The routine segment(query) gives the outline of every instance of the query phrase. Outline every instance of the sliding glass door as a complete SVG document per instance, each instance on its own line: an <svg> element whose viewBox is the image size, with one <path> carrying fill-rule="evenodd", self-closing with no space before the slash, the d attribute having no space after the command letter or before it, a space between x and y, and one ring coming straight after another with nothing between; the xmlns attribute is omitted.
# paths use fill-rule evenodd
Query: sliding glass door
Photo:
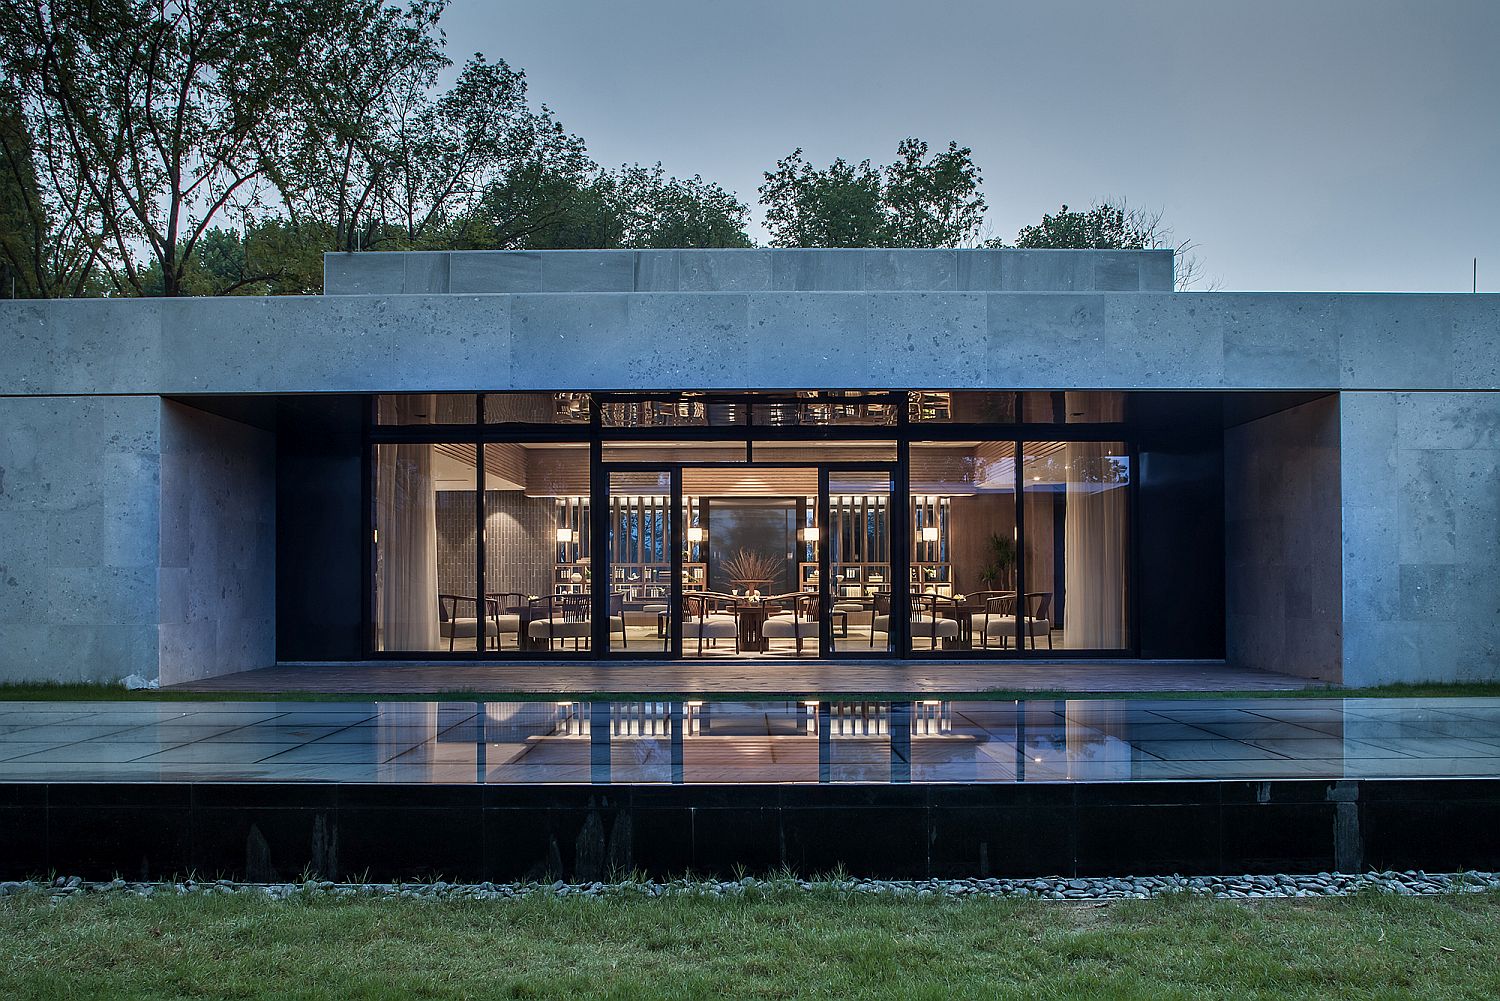
<svg viewBox="0 0 1500 1001"><path fill-rule="evenodd" d="M824 616L825 649L837 657L887 657L901 649L906 633L907 590L900 574L905 562L902 533L896 530L902 516L897 509L893 470L889 467L858 469L825 467L820 475L819 524L824 529L826 565L821 575Z"/></svg>
<svg viewBox="0 0 1500 1001"><path fill-rule="evenodd" d="M606 472L604 510L607 543L600 552L599 566L590 569L603 575L597 611L606 633L603 647L613 656L654 657L670 656L680 649L680 615L682 608L683 541L676 512L681 473L672 467Z"/></svg>

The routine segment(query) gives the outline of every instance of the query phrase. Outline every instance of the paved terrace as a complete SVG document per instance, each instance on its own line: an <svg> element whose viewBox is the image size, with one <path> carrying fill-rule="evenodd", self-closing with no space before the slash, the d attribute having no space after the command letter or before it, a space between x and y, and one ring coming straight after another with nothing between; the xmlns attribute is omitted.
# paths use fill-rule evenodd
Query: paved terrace
<svg viewBox="0 0 1500 1001"><path fill-rule="evenodd" d="M1071 783L1215 780L1434 778L1486 777L1500 773L1500 699L1041 700L1017 702L828 702L786 696L761 702L37 703L0 703L0 782L274 782L463 784L568 784Z"/></svg>

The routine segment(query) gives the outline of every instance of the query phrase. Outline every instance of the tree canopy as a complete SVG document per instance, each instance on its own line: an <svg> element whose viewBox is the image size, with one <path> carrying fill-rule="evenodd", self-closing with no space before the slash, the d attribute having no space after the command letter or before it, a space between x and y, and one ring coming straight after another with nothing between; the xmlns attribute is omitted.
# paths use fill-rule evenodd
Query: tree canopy
<svg viewBox="0 0 1500 1001"><path fill-rule="evenodd" d="M603 170L589 159L584 143L529 97L524 72L477 54L464 61L450 87L439 86L449 65L439 24L448 0L321 0L16 0L0 9L0 65L9 84L0 93L0 253L8 294L75 295L95 291L144 295L315 291L321 286L321 253L328 250L564 246L746 246L748 211L731 193L700 177L672 178L658 165Z"/></svg>
<svg viewBox="0 0 1500 1001"><path fill-rule="evenodd" d="M1056 214L1044 214L1040 223L1023 227L1017 235L1015 246L1019 248L1068 249L1170 249L1174 250L1175 284L1180 291L1205 283L1204 269L1192 240L1174 240L1172 230L1165 225L1161 211L1150 211L1131 206L1123 199L1111 199L1095 203L1086 211L1071 210L1065 203ZM986 246L1001 246L1000 241L990 241Z"/></svg>
<svg viewBox="0 0 1500 1001"><path fill-rule="evenodd" d="M315 293L321 290L323 252L392 249L530 249L751 247L749 208L736 194L701 176L674 177L659 163L602 168L548 107L533 100L524 71L478 53L454 68L440 25L448 0L9 0L0 14L0 296L154 295ZM887 165L838 158L819 168L798 147L766 172L758 193L770 245L777 247L957 247L978 245L987 205L971 149L954 141L935 149L915 137L902 140ZM1081 212L1063 207L1017 235L1018 247L1158 247L1171 245L1160 217L1108 200ZM1179 283L1196 281L1198 263L1177 244Z"/></svg>
<svg viewBox="0 0 1500 1001"><path fill-rule="evenodd" d="M773 247L959 247L977 237L986 206L980 187L982 179L969 148L950 142L946 149L929 156L929 146L920 139L908 138L899 143L896 161L877 169L867 160L852 164L839 157L821 170L807 162L800 147L778 162L759 190Z"/></svg>

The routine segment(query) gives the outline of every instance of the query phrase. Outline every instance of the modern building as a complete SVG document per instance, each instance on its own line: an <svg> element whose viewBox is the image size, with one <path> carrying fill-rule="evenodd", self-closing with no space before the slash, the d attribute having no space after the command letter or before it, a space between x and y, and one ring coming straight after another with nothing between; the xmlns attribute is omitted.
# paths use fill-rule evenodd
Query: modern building
<svg viewBox="0 0 1500 1001"><path fill-rule="evenodd" d="M793 659L981 660L1002 676L1016 662L1122 659L1226 663L1348 684L1500 678L1500 296L1175 292L1169 251L681 250L330 254L324 296L0 302L0 680L153 678L169 684L284 663L525 661L542 676L559 661L758 660L768 672Z"/></svg>

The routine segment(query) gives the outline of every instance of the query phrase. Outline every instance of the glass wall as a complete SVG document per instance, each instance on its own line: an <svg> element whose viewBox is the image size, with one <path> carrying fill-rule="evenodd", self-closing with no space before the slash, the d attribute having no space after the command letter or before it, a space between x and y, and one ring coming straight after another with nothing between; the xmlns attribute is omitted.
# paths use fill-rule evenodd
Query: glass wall
<svg viewBox="0 0 1500 1001"><path fill-rule="evenodd" d="M1123 431L1127 397L1117 393L938 391L838 393L678 394L537 393L417 394L378 397L370 408L371 513L370 648L377 653L484 657L908 655L1015 658L1074 652L1128 652L1131 648L1131 451ZM680 479L681 503L674 509L672 484Z"/></svg>
<svg viewBox="0 0 1500 1001"><path fill-rule="evenodd" d="M1024 442L1022 459L1025 591L1019 605L1022 638L1027 650L1050 649L1117 650L1130 646L1128 594L1130 458L1124 443L1117 441Z"/></svg>
<svg viewBox="0 0 1500 1001"><path fill-rule="evenodd" d="M406 443L376 445L374 457L373 594L374 649L382 652L478 651L481 617L489 618L490 609L481 610L476 565L478 522L474 506L477 477L476 449L472 444Z"/></svg>
<svg viewBox="0 0 1500 1001"><path fill-rule="evenodd" d="M848 653L866 652L883 656L894 653L900 632L893 614L893 596L896 579L893 552L893 493L890 474L882 471L840 471L829 471L827 540L830 572L830 604L837 650Z"/></svg>
<svg viewBox="0 0 1500 1001"><path fill-rule="evenodd" d="M562 643L564 630L547 624L574 605L587 609L592 591L589 457L587 444L562 442L489 442L484 445L484 563L485 591L498 635L489 639L488 650L516 653L573 652L573 643Z"/></svg>
<svg viewBox="0 0 1500 1001"><path fill-rule="evenodd" d="M673 514L671 510L671 477L666 471L611 472L608 477L608 548L609 566L608 603L610 652L618 653L667 653L672 630Z"/></svg>
<svg viewBox="0 0 1500 1001"><path fill-rule="evenodd" d="M1001 653L1015 650L1018 576L1015 443L1010 441L925 441L912 443L910 453L910 537L912 541L911 580L923 614L957 624L957 635L948 638L947 648ZM913 632L914 648L932 650L934 643L920 643L917 629Z"/></svg>

